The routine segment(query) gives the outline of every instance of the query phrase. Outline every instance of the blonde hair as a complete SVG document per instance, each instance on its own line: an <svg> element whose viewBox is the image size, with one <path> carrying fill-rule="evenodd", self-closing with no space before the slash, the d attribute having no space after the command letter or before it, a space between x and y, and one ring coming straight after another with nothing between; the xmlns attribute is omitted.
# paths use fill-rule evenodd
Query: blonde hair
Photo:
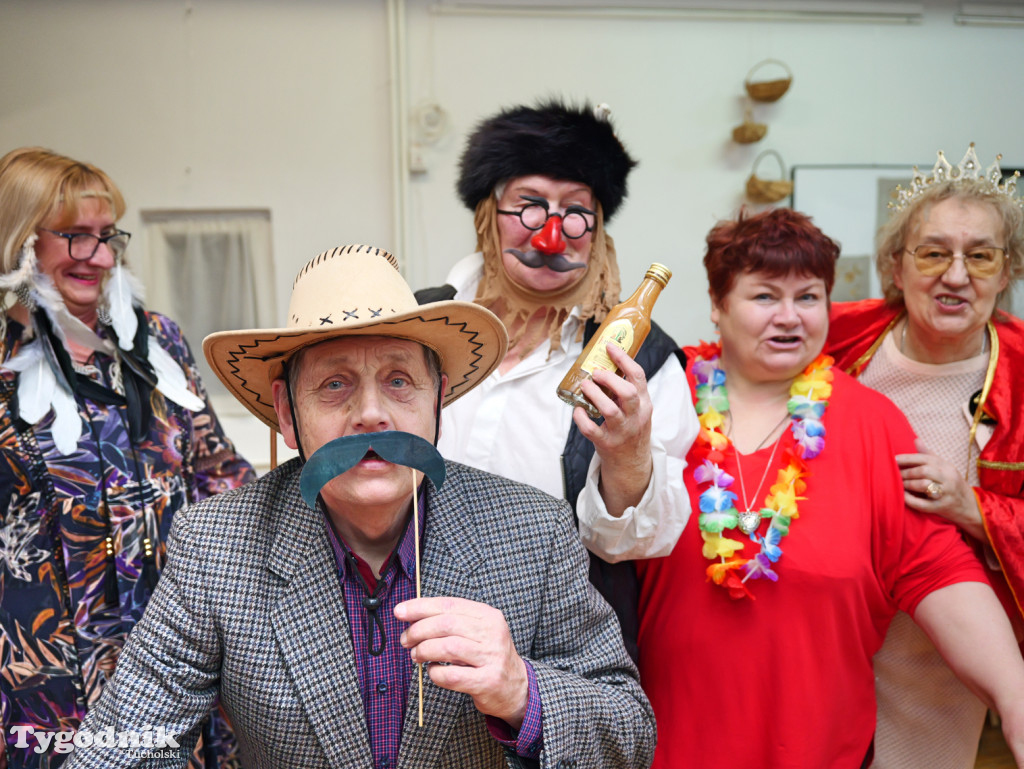
<svg viewBox="0 0 1024 769"><path fill-rule="evenodd" d="M21 250L26 240L43 224L56 218L53 227L59 228L68 226L77 220L83 200L99 198L106 200L116 221L123 215L126 207L121 192L108 175L93 165L75 160L41 147L24 147L9 152L0 159L0 262L0 273L7 274L17 270Z"/></svg>
<svg viewBox="0 0 1024 769"><path fill-rule="evenodd" d="M876 267L887 304L899 307L904 305L903 292L895 286L893 276L897 260L902 259L912 229L934 205L948 199L971 201L992 206L1003 222L1009 281L1006 288L998 295L997 304L1011 290L1014 282L1024 274L1024 212L1018 200L996 191L986 179L958 179L935 184L927 188L903 209L893 214L888 221L879 231Z"/></svg>

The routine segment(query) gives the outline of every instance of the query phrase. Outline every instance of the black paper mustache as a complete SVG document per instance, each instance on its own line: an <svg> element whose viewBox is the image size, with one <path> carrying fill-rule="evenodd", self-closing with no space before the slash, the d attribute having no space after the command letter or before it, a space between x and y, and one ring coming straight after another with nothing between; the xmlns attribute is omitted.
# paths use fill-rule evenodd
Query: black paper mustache
<svg viewBox="0 0 1024 769"><path fill-rule="evenodd" d="M585 262L571 262L564 254L546 254L536 250L531 250L524 253L516 249L506 249L506 252L512 254L524 265L533 268L547 267L557 272L566 272L587 267Z"/></svg>
<svg viewBox="0 0 1024 769"><path fill-rule="evenodd" d="M307 461L300 475L300 489L302 497L309 507L315 508L317 497L324 485L357 465L371 450L386 461L420 470L440 489L446 477L446 470L443 459L433 444L419 436L401 431L384 431L349 435L332 440L320 447Z"/></svg>

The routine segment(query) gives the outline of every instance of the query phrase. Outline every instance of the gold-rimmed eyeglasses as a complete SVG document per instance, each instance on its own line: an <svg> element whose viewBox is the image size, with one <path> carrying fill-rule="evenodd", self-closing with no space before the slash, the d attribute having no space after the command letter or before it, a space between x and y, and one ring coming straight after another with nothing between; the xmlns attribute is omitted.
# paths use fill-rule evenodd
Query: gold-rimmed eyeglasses
<svg viewBox="0 0 1024 769"><path fill-rule="evenodd" d="M958 254L946 247L922 243L912 250L903 249L913 255L916 268L921 274L931 277L942 275L949 269L956 257L962 258L966 270L971 277L980 278L992 277L1000 273L1005 263L1006 249L999 247L977 247Z"/></svg>

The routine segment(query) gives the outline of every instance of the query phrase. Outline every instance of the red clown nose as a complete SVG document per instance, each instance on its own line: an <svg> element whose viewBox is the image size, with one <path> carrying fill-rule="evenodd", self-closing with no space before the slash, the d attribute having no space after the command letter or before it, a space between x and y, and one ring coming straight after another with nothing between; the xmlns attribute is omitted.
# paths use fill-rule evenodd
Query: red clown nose
<svg viewBox="0 0 1024 769"><path fill-rule="evenodd" d="M530 241L532 246L543 253L551 255L563 253L566 248L566 243L562 236L562 217L556 214L550 216L541 230L531 237Z"/></svg>

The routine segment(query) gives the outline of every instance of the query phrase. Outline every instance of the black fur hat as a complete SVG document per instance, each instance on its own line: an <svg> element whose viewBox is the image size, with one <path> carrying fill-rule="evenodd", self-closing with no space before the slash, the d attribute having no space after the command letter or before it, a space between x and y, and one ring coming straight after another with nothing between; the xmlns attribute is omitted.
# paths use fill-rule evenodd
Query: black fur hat
<svg viewBox="0 0 1024 769"><path fill-rule="evenodd" d="M469 138L461 159L457 188L460 198L470 210L475 210L478 203L492 193L496 185L509 179L533 174L588 184L601 204L605 221L612 217L627 194L627 176L636 163L616 137L609 120L597 118L589 103L578 107L567 105L557 100L549 100L534 107L520 106L509 108L481 122Z"/></svg>

